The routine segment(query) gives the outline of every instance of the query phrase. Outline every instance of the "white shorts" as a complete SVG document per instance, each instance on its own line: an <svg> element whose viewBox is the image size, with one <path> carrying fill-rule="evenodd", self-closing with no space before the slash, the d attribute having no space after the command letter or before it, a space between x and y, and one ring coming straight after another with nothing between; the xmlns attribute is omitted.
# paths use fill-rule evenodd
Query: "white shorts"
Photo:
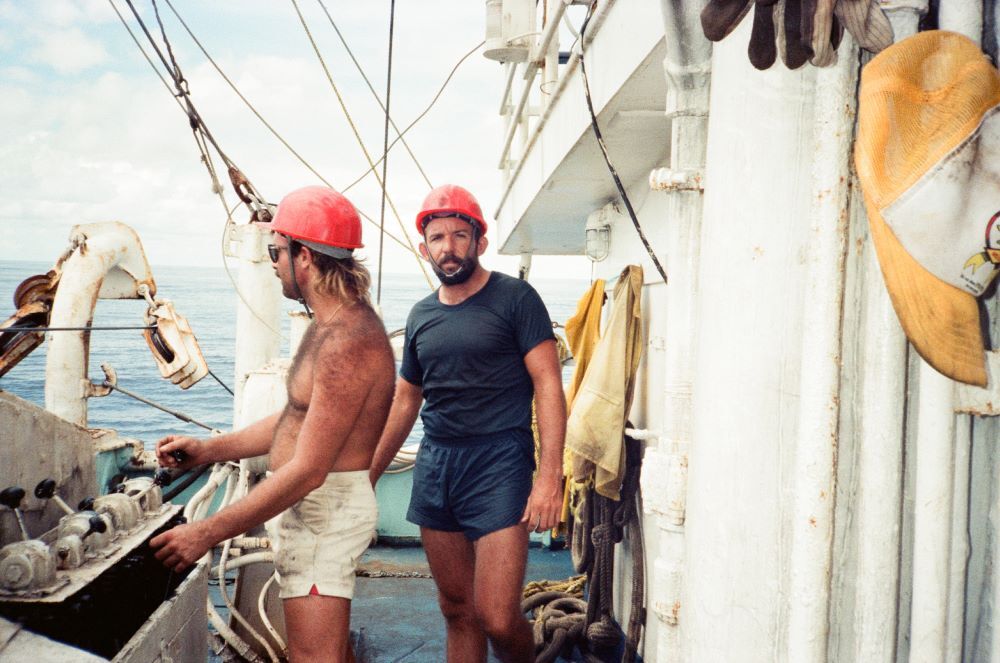
<svg viewBox="0 0 1000 663"><path fill-rule="evenodd" d="M275 555L274 563L280 587L279 597L283 599L311 595L332 596L352 599L354 590L356 566L373 538L377 519L377 505L368 470L330 473L323 485L311 492L297 503L265 524Z"/></svg>

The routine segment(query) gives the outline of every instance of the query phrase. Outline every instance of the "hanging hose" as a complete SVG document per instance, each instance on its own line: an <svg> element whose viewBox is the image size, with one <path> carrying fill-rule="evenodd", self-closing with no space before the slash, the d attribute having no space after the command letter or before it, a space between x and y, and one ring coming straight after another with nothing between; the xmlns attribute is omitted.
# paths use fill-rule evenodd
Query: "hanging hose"
<svg viewBox="0 0 1000 663"><path fill-rule="evenodd" d="M254 657L253 660L261 660L253 651L249 644L228 627L218 614L210 599L208 602L210 623L215 627L221 637L242 656L247 657L247 651ZM224 583L224 574L229 571L253 564L260 563L273 563L274 553L270 551L247 554L235 559L221 563L211 568L210 574L220 576L220 590L225 594ZM230 607L230 612L243 624L243 618L234 608ZM273 661L277 660L271 647L265 644L267 650ZM281 648L285 647L280 637L276 636ZM259 634L252 629L247 629L258 638ZM269 627L269 623L265 618L264 623ZM225 630L219 628L220 623ZM263 611L260 616L264 617Z"/></svg>
<svg viewBox="0 0 1000 663"><path fill-rule="evenodd" d="M233 470L232 466L222 463L214 465L211 474L205 484L188 502L185 506L183 514L188 522L193 522L196 509L200 507L203 502L210 500L224 480L226 479Z"/></svg>
<svg viewBox="0 0 1000 663"><path fill-rule="evenodd" d="M164 502L168 502L185 490L202 476L210 468L210 464L205 464L189 470L185 475L183 479L179 482L174 483L168 491L164 492L162 498Z"/></svg>
<svg viewBox="0 0 1000 663"><path fill-rule="evenodd" d="M277 572L274 572L264 584L258 596L258 613L262 622L282 652L287 652L287 645L277 630L271 622L266 612L265 599L268 591L277 578Z"/></svg>

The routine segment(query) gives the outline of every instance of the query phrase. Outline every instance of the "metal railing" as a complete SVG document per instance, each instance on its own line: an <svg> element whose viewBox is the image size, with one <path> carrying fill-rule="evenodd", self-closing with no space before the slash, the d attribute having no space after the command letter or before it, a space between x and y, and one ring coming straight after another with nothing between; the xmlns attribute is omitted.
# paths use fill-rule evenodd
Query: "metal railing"
<svg viewBox="0 0 1000 663"><path fill-rule="evenodd" d="M536 36L526 62L505 62L505 84L498 111L505 121L504 139L497 166L504 174L504 189L493 216L498 216L523 165L538 139L551 113L552 109L579 65L579 53L584 50L598 32L615 0L606 0L597 7L581 43L581 39L574 39L566 66L559 70L560 50L559 28L570 5L590 3L577 0L541 0L537 6L535 21L543 26L541 32L529 32L526 36ZM521 83L519 90L515 84L518 79Z"/></svg>

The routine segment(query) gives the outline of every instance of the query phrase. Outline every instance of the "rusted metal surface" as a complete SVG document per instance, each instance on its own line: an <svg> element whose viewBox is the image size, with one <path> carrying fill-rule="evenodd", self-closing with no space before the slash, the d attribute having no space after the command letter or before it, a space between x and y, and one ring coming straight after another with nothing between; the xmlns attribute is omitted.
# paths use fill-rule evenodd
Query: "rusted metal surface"
<svg viewBox="0 0 1000 663"><path fill-rule="evenodd" d="M70 236L70 246L56 264L62 275L51 309L49 324L58 327L90 327L97 299L119 299L140 298L140 289L155 294L155 283L139 238L133 229L123 223L108 222L74 226ZM88 389L89 331L69 331L50 335L46 360L45 405L48 410L78 425L86 426Z"/></svg>
<svg viewBox="0 0 1000 663"><path fill-rule="evenodd" d="M0 325L0 377L5 374L44 341L44 333L23 331L31 328L44 327L48 324L51 309L60 275L58 269L53 269L45 274L30 276L19 284L15 290L13 298L16 312Z"/></svg>

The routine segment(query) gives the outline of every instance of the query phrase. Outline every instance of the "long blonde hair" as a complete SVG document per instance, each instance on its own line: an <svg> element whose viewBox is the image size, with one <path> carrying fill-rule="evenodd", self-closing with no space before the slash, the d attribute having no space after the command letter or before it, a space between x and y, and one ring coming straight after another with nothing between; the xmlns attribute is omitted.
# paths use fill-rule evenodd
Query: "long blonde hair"
<svg viewBox="0 0 1000 663"><path fill-rule="evenodd" d="M319 268L320 276L315 286L318 293L327 296L335 296L346 302L351 301L371 305L370 295L371 277L367 268L357 259L353 258L337 259L312 250L313 263Z"/></svg>

